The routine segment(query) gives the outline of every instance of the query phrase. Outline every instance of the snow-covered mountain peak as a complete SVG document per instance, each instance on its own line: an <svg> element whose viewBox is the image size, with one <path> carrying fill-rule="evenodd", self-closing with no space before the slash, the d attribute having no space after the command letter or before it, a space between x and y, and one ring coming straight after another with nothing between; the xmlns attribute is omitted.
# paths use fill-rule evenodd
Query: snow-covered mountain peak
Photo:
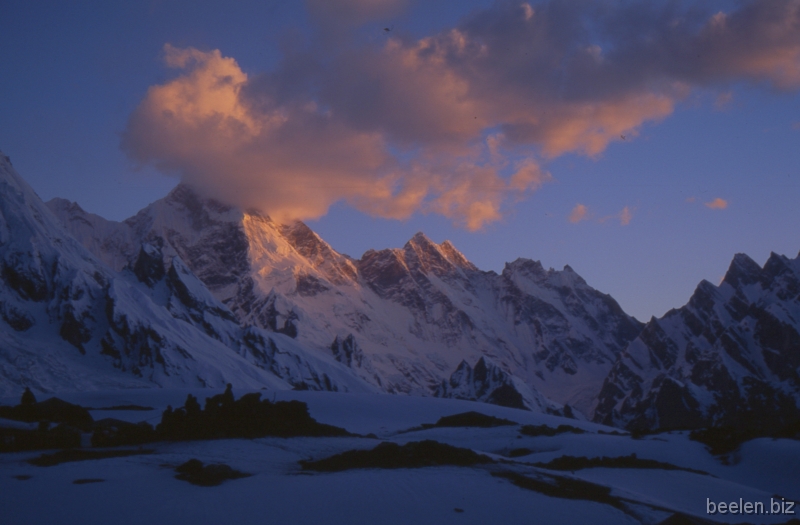
<svg viewBox="0 0 800 525"><path fill-rule="evenodd" d="M764 277L770 281L772 281L780 276L793 273L800 276L800 255L795 259L790 259L785 256L772 252L764 266L763 271Z"/></svg>
<svg viewBox="0 0 800 525"><path fill-rule="evenodd" d="M700 310L707 310L711 305L720 295L720 288L704 278L696 287L689 301L692 306Z"/></svg>
<svg viewBox="0 0 800 525"><path fill-rule="evenodd" d="M722 281L729 284L735 288L741 285L746 285L754 283L759 279L762 269L754 260L747 255L742 253L737 253L734 257Z"/></svg>
<svg viewBox="0 0 800 525"><path fill-rule="evenodd" d="M356 266L349 258L337 252L306 225L301 220L288 225L283 225L279 227L282 234L293 248L308 261L313 268L323 273L328 280L335 284L342 284L355 281L357 274Z"/></svg>
<svg viewBox="0 0 800 525"><path fill-rule="evenodd" d="M275 286L295 286L294 280L297 276L310 275L338 284L354 281L356 273L355 265L347 258L334 250L301 221L285 225L276 223L265 213L253 209L244 211L209 198L205 198L188 186L180 184L167 197L151 206L160 215L170 218L169 227L188 241L193 241L184 234L186 225L190 225L193 230L204 233L222 228L234 243L231 247L236 254L245 253L262 289L267 292ZM151 225L151 229L164 231L155 220ZM224 238L216 235L214 243L224 242ZM196 257L183 257L188 261L196 262ZM224 249L219 244L209 248Z"/></svg>
<svg viewBox="0 0 800 525"><path fill-rule="evenodd" d="M230 221L240 221L244 213L237 208L223 203L212 198L205 197L190 186L185 183L181 183L174 188L163 200L156 203L163 202L167 207L185 211L190 219L194 229L201 230L221 220Z"/></svg>
<svg viewBox="0 0 800 525"><path fill-rule="evenodd" d="M584 279L568 265L565 265L561 272L553 271L550 281L555 285L574 287L588 287L588 285Z"/></svg>
<svg viewBox="0 0 800 525"><path fill-rule="evenodd" d="M548 272L543 267L541 262L525 258L519 258L511 262L505 263L502 274L508 278L513 278L513 276L523 276L535 282L544 282L547 278Z"/></svg>
<svg viewBox="0 0 800 525"><path fill-rule="evenodd" d="M275 223L269 216L257 210L246 211L203 196L187 184L179 184L164 198L153 203L122 223L107 220L84 211L76 204L61 200L54 200L47 204L79 241L118 272L136 258L142 244L147 243L161 247L166 260L179 256L189 265L194 273L223 301L228 301L248 288L256 287L266 294L274 288L289 293L304 287L308 280L341 284L354 281L357 273L355 265L349 258L338 253L301 222L284 225Z"/></svg>
<svg viewBox="0 0 800 525"><path fill-rule="evenodd" d="M432 246L437 245L421 231L419 231L406 243L413 243L422 246L430 245Z"/></svg>
<svg viewBox="0 0 800 525"><path fill-rule="evenodd" d="M567 265L562 271L551 269L545 270L540 261L536 261L524 258L519 258L512 262L505 264L502 275L518 283L523 281L532 282L548 288L559 289L572 289L576 288L587 289L591 289L587 284L583 278Z"/></svg>
<svg viewBox="0 0 800 525"><path fill-rule="evenodd" d="M439 245L440 250L444 253L448 260L455 265L464 269L476 271L477 267L466 258L449 240L446 240Z"/></svg>
<svg viewBox="0 0 800 525"><path fill-rule="evenodd" d="M404 245L403 249L407 254L414 253L422 260L430 258L442 258L446 259L442 253L438 244L435 243L422 232L418 232Z"/></svg>
<svg viewBox="0 0 800 525"><path fill-rule="evenodd" d="M406 243L403 249L403 256L407 265L412 268L418 268L420 272L433 274L440 277L463 271L473 271L477 269L451 244L446 240L447 246L437 244L430 239L422 232L419 232Z"/></svg>

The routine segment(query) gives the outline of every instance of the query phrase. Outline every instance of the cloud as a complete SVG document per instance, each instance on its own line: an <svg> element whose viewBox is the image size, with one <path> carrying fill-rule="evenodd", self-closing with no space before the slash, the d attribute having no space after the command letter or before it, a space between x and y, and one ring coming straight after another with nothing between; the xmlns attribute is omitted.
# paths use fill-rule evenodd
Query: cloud
<svg viewBox="0 0 800 525"><path fill-rule="evenodd" d="M574 207L569 216L568 219L571 223L575 224L588 219L588 207L584 205L579 203Z"/></svg>
<svg viewBox="0 0 800 525"><path fill-rule="evenodd" d="M573 151L595 156L622 135L634 137L642 124L663 119L695 88L725 88L731 81L748 80L768 83L779 89L800 88L800 2L750 2L732 13L703 14L698 10L678 11L678 3L552 1L535 5L499 3L466 19L456 28L401 47L418 61L437 65L435 71L458 81L466 91L458 100L471 106L478 121L501 128L508 142L538 147L547 158Z"/></svg>
<svg viewBox="0 0 800 525"><path fill-rule="evenodd" d="M480 161L480 147L462 150L458 155L443 155L433 150L405 164L390 153L384 133L356 128L308 98L277 103L263 96L256 101L242 93L250 80L233 58L223 57L219 51L203 52L193 49L178 49L167 44L165 48L165 64L184 70L183 74L166 84L150 87L145 98L132 115L123 138L123 149L140 162L153 162L164 171L180 173L184 181L221 200L263 210L279 221L320 217L339 199L373 215L402 219L417 211L439 213L473 231L502 217L504 203L534 190L551 177L530 159L513 166Z"/></svg>
<svg viewBox="0 0 800 525"><path fill-rule="evenodd" d="M633 217L633 211L626 205L619 214L620 224L624 226L630 224Z"/></svg>
<svg viewBox="0 0 800 525"><path fill-rule="evenodd" d="M288 106L256 111L242 99L241 92L248 79L234 59L224 57L216 50L206 53L191 49L179 49L166 45L165 61L169 66L186 69L184 74L166 84L151 87L144 100L132 115L123 139L123 146L130 155L141 161L152 161L164 171L178 172L185 181L224 201L267 210L282 218L316 217L325 213L332 199L340 198L347 192L359 194L380 191L383 186L365 175L385 168L386 156L381 147L381 137L376 134L354 132L325 117L312 106Z"/></svg>
<svg viewBox="0 0 800 525"><path fill-rule="evenodd" d="M594 219L597 223L604 223L613 219L619 220L621 226L625 226L631 223L635 209L629 206L625 206L619 213L604 216ZM581 220L587 220L591 217L585 213L589 210L589 209L582 205L579 205L574 208L569 220L573 222L578 222ZM577 220L573 220L574 216Z"/></svg>
<svg viewBox="0 0 800 525"><path fill-rule="evenodd" d="M399 0L310 0L306 3L320 36L300 45L286 45L282 62L273 71L247 75L234 59L219 52L165 47L166 64L180 71L176 78L152 87L132 115L123 136L123 148L132 158L180 174L185 181L230 202L262 209L279 220L322 216L333 202L343 201L375 216L405 218L416 212L442 214L471 230L502 218L507 208L551 179L540 163L567 153L597 156L613 141L636 136L642 126L668 117L679 103L695 90L711 91L724 101L732 83L746 81L780 90L800 89L800 0L743 1L731 12L715 13L681 3L564 0L536 3L498 2L465 18L455 26L418 39L392 33L386 38L360 38L357 25L397 15L407 3ZM630 221L631 209L619 221Z"/></svg>
<svg viewBox="0 0 800 525"><path fill-rule="evenodd" d="M704 203L705 206L711 209L717 210L726 209L728 206L728 202L721 198L717 197L711 201Z"/></svg>

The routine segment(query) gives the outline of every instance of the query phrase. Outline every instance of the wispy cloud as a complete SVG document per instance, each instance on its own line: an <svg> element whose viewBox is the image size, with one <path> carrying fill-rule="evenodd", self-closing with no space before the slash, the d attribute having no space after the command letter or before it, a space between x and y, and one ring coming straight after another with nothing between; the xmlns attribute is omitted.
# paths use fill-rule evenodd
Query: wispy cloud
<svg viewBox="0 0 800 525"><path fill-rule="evenodd" d="M710 201L703 204L710 209L719 210L726 209L728 206L728 202L724 199L718 197Z"/></svg>
<svg viewBox="0 0 800 525"><path fill-rule="evenodd" d="M620 224L624 226L630 224L633 217L633 211L629 206L625 206L619 214Z"/></svg>
<svg viewBox="0 0 800 525"><path fill-rule="evenodd" d="M151 88L131 117L123 139L124 149L134 158L180 174L184 180L229 202L263 209L280 220L319 217L337 200L378 216L404 218L415 212L442 214L471 230L500 219L507 208L551 179L539 163L567 152L596 155L622 136L633 137L644 123L664 119L693 89L719 90L723 100L731 82L747 80L785 90L800 89L800 1L745 1L729 13L710 13L675 2L590 2L583 0L552 0L533 5L502 2L468 16L457 25L420 39L388 33L386 38L360 40L357 25L395 15L406 3L400 0L309 0L307 5L320 36L285 50L284 60L273 72L246 75L234 59L216 51L165 47L166 64L181 71L176 78ZM621 223L629 222L632 211L620 215Z"/></svg>
<svg viewBox="0 0 800 525"><path fill-rule="evenodd" d="M620 225L625 226L629 224L633 218L633 213L636 209L629 206L626 206L618 213L607 215L594 219L597 223L604 223L610 220L619 220ZM591 219L591 215L587 215L581 220L587 220Z"/></svg>

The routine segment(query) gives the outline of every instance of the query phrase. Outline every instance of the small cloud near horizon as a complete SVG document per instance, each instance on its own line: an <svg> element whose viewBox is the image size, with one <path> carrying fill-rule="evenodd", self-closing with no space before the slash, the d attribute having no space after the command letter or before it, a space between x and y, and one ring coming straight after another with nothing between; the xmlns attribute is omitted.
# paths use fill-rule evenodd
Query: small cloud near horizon
<svg viewBox="0 0 800 525"><path fill-rule="evenodd" d="M728 202L724 199L717 197L711 201L704 203L705 206L711 209L716 210L720 210L728 208Z"/></svg>

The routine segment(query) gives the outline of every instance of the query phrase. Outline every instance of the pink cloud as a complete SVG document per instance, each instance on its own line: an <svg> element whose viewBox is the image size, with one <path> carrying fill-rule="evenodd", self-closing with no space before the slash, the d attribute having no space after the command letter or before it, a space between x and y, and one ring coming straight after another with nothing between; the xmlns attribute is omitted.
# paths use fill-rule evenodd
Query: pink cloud
<svg viewBox="0 0 800 525"><path fill-rule="evenodd" d="M584 205L579 203L574 207L569 216L568 219L571 223L575 224L588 219L588 207Z"/></svg>
<svg viewBox="0 0 800 525"><path fill-rule="evenodd" d="M723 199L718 197L708 202L704 203L705 206L711 209L717 210L726 209L728 206L728 202Z"/></svg>
<svg viewBox="0 0 800 525"><path fill-rule="evenodd" d="M473 231L501 218L504 206L551 179L532 159L511 167L502 162L483 161L478 157L487 144L439 150L432 149L408 163L401 163L388 149L386 135L377 131L360 129L309 99L280 104L261 96L257 103L243 94L250 80L233 58L223 57L219 51L203 52L193 49L179 49L165 45L165 62L183 73L165 84L152 87L131 117L122 143L127 152L141 162L153 162L165 171L179 173L184 181L226 202L263 210L281 222L322 216L335 201L343 200L372 215L402 219L415 212L438 213Z"/></svg>

